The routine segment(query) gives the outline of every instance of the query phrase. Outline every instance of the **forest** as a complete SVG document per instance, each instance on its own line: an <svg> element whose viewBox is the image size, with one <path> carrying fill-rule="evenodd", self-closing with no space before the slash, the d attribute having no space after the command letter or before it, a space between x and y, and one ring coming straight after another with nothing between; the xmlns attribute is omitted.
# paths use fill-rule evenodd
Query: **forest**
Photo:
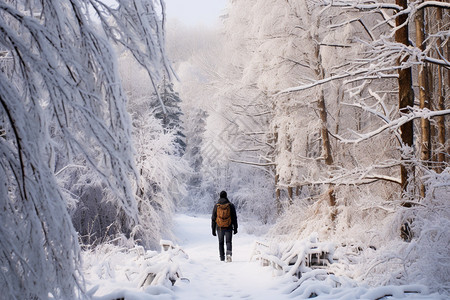
<svg viewBox="0 0 450 300"><path fill-rule="evenodd" d="M450 25L450 5L447 1L375 0L229 0L218 29L202 29L167 23L164 0L115 0L113 5L101 0L4 0L0 2L0 222L0 292L10 299L88 299L81 260L85 252L107 245L158 250L161 240L174 238L172 227L175 214L210 214L221 190L226 190L250 233L261 234L274 243L298 241L317 235L321 241L335 242L337 252L351 253L355 259L343 273L374 286L419 283L442 295L450 295L450 169L449 165Z"/></svg>

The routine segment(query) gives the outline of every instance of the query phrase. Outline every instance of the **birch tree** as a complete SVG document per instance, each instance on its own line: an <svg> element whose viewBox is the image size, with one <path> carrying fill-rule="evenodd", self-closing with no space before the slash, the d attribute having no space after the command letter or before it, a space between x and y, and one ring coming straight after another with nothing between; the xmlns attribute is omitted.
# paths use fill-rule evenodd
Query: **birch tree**
<svg viewBox="0 0 450 300"><path fill-rule="evenodd" d="M56 169L55 158L58 143L69 165L74 155L82 155L87 162L117 195L114 199L125 217L130 229L139 223L138 208L132 181L138 178L134 163L130 119L126 111L126 98L119 78L111 41L118 43L130 49L137 60L146 67L152 79L157 75L154 67L165 63L163 44L163 26L157 15L164 16L163 4L150 1L117 1L117 8L108 7L101 1L89 0L43 1L0 1L0 45L10 59L10 72L0 72L0 114L4 134L0 140L1 174L0 200L2 224L0 228L2 273L0 278L1 294L11 299L36 298L74 299L86 297L79 267L80 262L78 240L67 210L67 195L63 193L55 176L62 169ZM95 13L105 34L98 33L88 11Z"/></svg>

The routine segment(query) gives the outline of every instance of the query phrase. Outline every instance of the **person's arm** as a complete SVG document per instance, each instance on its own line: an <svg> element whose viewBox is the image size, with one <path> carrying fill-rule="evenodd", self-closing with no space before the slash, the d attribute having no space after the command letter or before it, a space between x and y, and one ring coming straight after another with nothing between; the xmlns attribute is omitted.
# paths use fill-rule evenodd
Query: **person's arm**
<svg viewBox="0 0 450 300"><path fill-rule="evenodd" d="M217 205L214 205L213 211L211 219L211 227L213 236L216 236L216 226L217 210Z"/></svg>
<svg viewBox="0 0 450 300"><path fill-rule="evenodd" d="M237 234L238 224L237 219L237 215L236 210L234 204L231 204L231 214L232 222L234 233L235 234Z"/></svg>

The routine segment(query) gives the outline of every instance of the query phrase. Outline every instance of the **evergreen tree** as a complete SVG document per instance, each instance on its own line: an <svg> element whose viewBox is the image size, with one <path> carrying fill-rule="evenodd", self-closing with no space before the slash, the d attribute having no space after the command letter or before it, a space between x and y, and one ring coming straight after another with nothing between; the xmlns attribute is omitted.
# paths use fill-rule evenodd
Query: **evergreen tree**
<svg viewBox="0 0 450 300"><path fill-rule="evenodd" d="M174 130L176 137L176 143L178 146L179 155L182 156L186 149L185 136L183 133L183 124L181 117L183 114L180 107L181 99L178 93L175 92L173 83L164 75L158 87L158 92L153 94L151 107L155 107L153 113L156 118L162 120L163 127L167 130ZM164 106L162 106L158 98L160 97Z"/></svg>

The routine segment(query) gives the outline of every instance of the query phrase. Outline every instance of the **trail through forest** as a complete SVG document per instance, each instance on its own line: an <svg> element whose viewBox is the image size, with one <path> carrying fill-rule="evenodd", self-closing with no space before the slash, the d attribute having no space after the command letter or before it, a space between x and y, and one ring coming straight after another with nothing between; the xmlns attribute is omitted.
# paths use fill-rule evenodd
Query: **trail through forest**
<svg viewBox="0 0 450 300"><path fill-rule="evenodd" d="M246 224L241 222L238 234L233 236L233 263L220 262L219 258L217 237L212 236L211 231L210 216L198 216L176 215L174 232L178 239L177 242L190 258L180 261L181 276L190 281L177 281L173 289L172 299L294 299L304 299L313 295L318 299L433 299L445 299L440 294L429 294L426 288L414 285L400 286L380 286L371 288L364 284L359 284L349 279L340 278L331 275L321 280L305 280L300 288L294 281L294 276L275 276L273 267L262 267L258 261L251 259L255 242L263 237L247 234L245 228ZM304 278L315 277L310 275L304 274ZM299 288L293 293L294 286Z"/></svg>
<svg viewBox="0 0 450 300"><path fill-rule="evenodd" d="M212 236L211 231L210 216L193 217L184 215L177 215L175 219L175 234L178 238L178 243L190 258L180 265L183 277L189 279L190 283L176 283L175 294L181 299L288 299L287 295L283 294L278 284L278 278L273 276L271 269L261 267L258 262L250 260L256 236L245 233L245 224L240 224L238 235L233 235L233 263L220 262L219 258L217 237Z"/></svg>
<svg viewBox="0 0 450 300"><path fill-rule="evenodd" d="M211 234L210 215L190 216L177 213L174 220L174 229L175 239L170 251L143 251L142 246L128 249L106 246L92 252L84 252L84 273L90 295L96 300L122 299L126 300L173 299L256 299L260 300L273 299L304 299L312 297L325 300L350 299L390 299L433 299L440 300L446 298L436 293L430 294L427 288L421 285L378 286L370 287L366 284L319 270L312 270L303 274L301 279L297 281L290 275L278 276L272 267L262 267L259 262L252 258L255 242L264 238L246 233L246 223L240 222L238 234L233 236L233 262L227 263L219 260L218 239ZM172 283L168 280L175 275L176 279ZM148 274L154 274L150 281ZM171 241L163 240L163 244Z"/></svg>

